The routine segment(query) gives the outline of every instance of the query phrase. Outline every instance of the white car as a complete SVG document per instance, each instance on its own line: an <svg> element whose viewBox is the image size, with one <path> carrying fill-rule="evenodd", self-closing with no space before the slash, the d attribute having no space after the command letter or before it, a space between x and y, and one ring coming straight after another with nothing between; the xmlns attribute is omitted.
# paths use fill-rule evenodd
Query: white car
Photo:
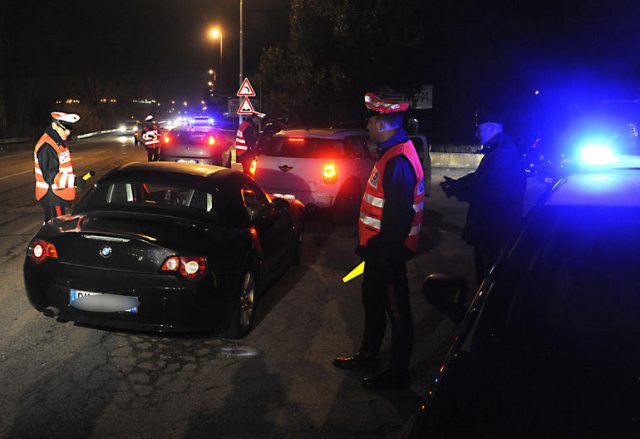
<svg viewBox="0 0 640 439"><path fill-rule="evenodd" d="M349 224L357 221L362 195L375 161L375 148L368 144L368 132L362 129L294 129L281 131L260 145L259 155L250 166L249 172L260 185L275 196L298 199L311 211L318 208L331 208L336 221L343 224ZM425 136L410 136L422 160L425 171L425 183L427 188L430 181L430 161L427 142Z"/></svg>
<svg viewBox="0 0 640 439"><path fill-rule="evenodd" d="M311 211L318 208L332 208L336 221L347 223L357 220L362 194L375 160L371 155L367 146L368 135L366 130L352 129L328 129L293 129L278 132L260 147L260 154L251 166L250 171L256 181L267 191L277 196L299 199Z"/></svg>

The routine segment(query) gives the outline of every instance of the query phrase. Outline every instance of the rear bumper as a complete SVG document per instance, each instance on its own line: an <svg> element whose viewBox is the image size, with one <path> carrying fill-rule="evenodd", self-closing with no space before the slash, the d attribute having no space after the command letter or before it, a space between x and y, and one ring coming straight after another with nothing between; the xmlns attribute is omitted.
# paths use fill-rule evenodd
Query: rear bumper
<svg viewBox="0 0 640 439"><path fill-rule="evenodd" d="M229 309L240 282L240 273L232 273L222 276L215 276L209 273L197 281L189 281L170 274L157 275L95 270L74 266L62 266L54 263L37 265L26 259L24 266L24 281L27 295L30 302L35 309L42 312L49 308L58 310L60 319L94 326L159 332L188 331L218 331L226 328L229 323ZM137 312L104 312L82 311L70 305L70 289L114 294L137 297L140 303Z"/></svg>
<svg viewBox="0 0 640 439"><path fill-rule="evenodd" d="M264 189L270 194L274 196L285 195L292 195L306 206L315 206L321 208L328 208L333 206L336 198L336 194L332 192L320 191L293 191L289 189L284 189L265 187Z"/></svg>

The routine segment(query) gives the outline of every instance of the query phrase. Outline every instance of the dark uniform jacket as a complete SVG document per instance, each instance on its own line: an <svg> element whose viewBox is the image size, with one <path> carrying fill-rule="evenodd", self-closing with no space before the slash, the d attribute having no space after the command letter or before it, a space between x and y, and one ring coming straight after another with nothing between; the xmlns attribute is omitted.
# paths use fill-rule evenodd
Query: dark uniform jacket
<svg viewBox="0 0 640 439"><path fill-rule="evenodd" d="M59 171L59 160L56 152L52 145L45 143L39 148L37 156L39 165L42 171L44 180L50 185L48 192L38 201L41 205L48 206L60 206L67 207L71 206L71 202L63 199L54 194L51 188L55 178ZM50 126L44 131L56 142L62 146L66 146L66 144L55 130Z"/></svg>
<svg viewBox="0 0 640 439"><path fill-rule="evenodd" d="M522 157L516 146L505 133L499 133L485 145L486 152L476 171L461 178L457 181L453 193L459 200L469 202L469 206L465 228L463 234L463 239L471 245L502 248L508 239L519 230L522 222L523 210L523 199L526 186L526 179Z"/></svg>

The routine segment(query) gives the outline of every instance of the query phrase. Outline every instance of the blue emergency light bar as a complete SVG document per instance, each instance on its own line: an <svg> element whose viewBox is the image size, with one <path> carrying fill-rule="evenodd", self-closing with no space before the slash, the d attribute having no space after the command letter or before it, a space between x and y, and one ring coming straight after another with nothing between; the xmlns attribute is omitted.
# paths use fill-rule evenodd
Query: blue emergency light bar
<svg viewBox="0 0 640 439"><path fill-rule="evenodd" d="M605 144L588 144L580 150L580 160L583 165L590 166L611 166L616 160L615 154L609 145Z"/></svg>

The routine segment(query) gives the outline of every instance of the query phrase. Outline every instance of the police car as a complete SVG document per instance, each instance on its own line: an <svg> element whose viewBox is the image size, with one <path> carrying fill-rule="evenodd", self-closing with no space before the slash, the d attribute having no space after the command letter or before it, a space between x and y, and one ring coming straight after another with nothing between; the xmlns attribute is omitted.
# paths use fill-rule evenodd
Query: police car
<svg viewBox="0 0 640 439"><path fill-rule="evenodd" d="M402 432L401 437L640 437L640 265L637 255L640 242L640 162L637 157L617 156L606 144L591 144L582 149L578 166L569 170L553 185L527 217L524 227L487 276L467 309L462 305L465 286L463 282L441 274L430 275L424 282L424 291L430 303L461 323L453 344L426 393L419 409Z"/></svg>

